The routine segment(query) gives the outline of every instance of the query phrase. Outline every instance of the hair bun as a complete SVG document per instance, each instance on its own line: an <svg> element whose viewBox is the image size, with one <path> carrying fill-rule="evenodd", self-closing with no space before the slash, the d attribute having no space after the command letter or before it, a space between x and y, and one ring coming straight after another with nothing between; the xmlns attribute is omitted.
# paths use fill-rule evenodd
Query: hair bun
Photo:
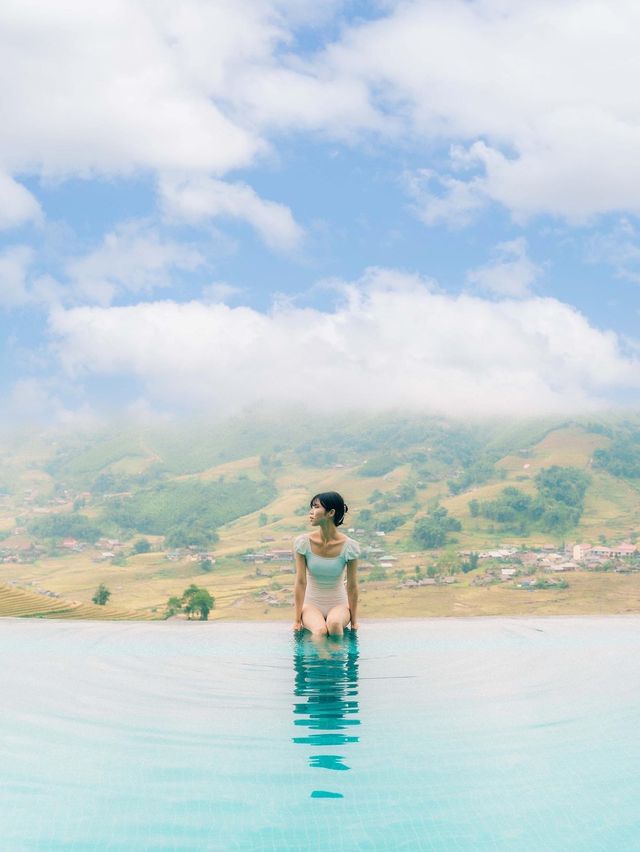
<svg viewBox="0 0 640 852"><path fill-rule="evenodd" d="M348 506L345 503L344 508L344 513L347 513L349 510Z"/></svg>
<svg viewBox="0 0 640 852"><path fill-rule="evenodd" d="M329 492L322 492L315 495L310 501L310 506L313 506L316 499L327 512L334 511L334 522L336 526L341 526L347 508L342 497L338 492L331 491Z"/></svg>

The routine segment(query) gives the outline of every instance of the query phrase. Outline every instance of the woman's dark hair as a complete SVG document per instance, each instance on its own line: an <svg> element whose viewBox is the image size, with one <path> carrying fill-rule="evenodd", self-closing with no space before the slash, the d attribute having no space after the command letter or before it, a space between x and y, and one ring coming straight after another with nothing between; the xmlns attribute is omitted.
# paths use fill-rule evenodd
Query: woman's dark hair
<svg viewBox="0 0 640 852"><path fill-rule="evenodd" d="M310 501L310 507L317 499L326 511L334 510L335 512L333 519L336 526L340 526L343 522L345 513L348 512L348 507L340 494L334 491L317 493Z"/></svg>

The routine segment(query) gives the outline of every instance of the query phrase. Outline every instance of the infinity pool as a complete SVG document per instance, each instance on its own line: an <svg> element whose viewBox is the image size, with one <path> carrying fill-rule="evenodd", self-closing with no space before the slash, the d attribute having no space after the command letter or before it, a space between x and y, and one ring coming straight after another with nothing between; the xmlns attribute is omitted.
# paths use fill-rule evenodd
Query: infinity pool
<svg viewBox="0 0 640 852"><path fill-rule="evenodd" d="M284 624L46 622L1 619L2 700L0 706L0 849L30 849L447 850L619 850L640 848L640 619L635 617L595 618L445 619L367 622L356 639L315 644L308 638L295 641Z"/></svg>

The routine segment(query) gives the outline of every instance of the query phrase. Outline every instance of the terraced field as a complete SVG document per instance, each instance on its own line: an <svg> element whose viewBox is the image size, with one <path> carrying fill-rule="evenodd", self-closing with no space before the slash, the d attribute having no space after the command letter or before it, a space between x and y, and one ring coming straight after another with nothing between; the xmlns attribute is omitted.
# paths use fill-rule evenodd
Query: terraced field
<svg viewBox="0 0 640 852"><path fill-rule="evenodd" d="M124 610L109 606L98 606L94 604L53 598L13 587L9 585L0 585L0 616L5 617L9 616L35 618L40 617L64 619L121 620L148 620L152 617L148 612Z"/></svg>

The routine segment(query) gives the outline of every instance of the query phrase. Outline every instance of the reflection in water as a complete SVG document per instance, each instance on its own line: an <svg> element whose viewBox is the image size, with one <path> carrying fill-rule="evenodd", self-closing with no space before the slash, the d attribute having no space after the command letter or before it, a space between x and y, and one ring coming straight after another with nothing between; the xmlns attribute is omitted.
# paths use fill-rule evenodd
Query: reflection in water
<svg viewBox="0 0 640 852"><path fill-rule="evenodd" d="M334 753L336 749L346 751L343 747L359 741L356 731L359 725L357 693L358 683L358 646L356 633L349 631L341 638L313 638L306 631L296 637L294 648L295 686L295 696L303 700L294 702L295 726L310 729L307 735L293 737L293 743L311 746L314 753L309 756L310 767L338 771L350 770L345 755ZM342 798L342 794L323 790L314 790L310 796L314 798Z"/></svg>

